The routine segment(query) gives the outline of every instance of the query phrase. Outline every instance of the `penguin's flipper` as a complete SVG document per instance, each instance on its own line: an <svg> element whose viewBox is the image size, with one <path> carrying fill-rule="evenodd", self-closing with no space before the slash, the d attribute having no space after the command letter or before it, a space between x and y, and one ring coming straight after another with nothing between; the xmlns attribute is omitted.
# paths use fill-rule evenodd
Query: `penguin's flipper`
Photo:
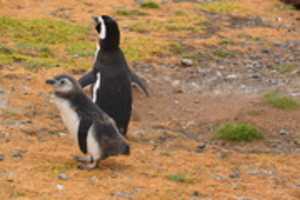
<svg viewBox="0 0 300 200"><path fill-rule="evenodd" d="M87 153L87 140L88 132L92 124L92 120L88 118L82 118L80 121L78 133L78 140L79 146L81 151L85 154Z"/></svg>
<svg viewBox="0 0 300 200"><path fill-rule="evenodd" d="M129 70L129 73L132 84L133 84L140 88L144 93L148 98L150 96L147 85L145 80L140 77L134 72L131 70Z"/></svg>
<svg viewBox="0 0 300 200"><path fill-rule="evenodd" d="M79 79L79 83L81 86L83 88L95 82L96 81L96 77L94 72L92 69L91 71L84 75Z"/></svg>

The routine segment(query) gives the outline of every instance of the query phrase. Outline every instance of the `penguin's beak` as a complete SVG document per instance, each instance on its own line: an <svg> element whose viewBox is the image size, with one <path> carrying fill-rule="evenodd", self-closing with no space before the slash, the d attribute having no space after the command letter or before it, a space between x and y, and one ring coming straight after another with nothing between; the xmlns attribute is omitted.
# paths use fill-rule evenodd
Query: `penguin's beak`
<svg viewBox="0 0 300 200"><path fill-rule="evenodd" d="M47 81L46 79L46 84L53 85L57 82L56 81L52 79L48 79Z"/></svg>
<svg viewBox="0 0 300 200"><path fill-rule="evenodd" d="M98 16L92 16L92 20L94 21L95 25L99 24Z"/></svg>

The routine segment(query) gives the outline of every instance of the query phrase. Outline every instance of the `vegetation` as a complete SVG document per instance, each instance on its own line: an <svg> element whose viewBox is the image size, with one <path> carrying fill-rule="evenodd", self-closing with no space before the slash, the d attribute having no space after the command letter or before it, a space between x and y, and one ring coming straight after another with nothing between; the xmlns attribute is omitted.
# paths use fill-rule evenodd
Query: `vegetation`
<svg viewBox="0 0 300 200"><path fill-rule="evenodd" d="M199 8L206 11L216 13L228 14L243 10L240 6L237 1L231 0L220 0L216 1L213 1L201 3L199 4Z"/></svg>
<svg viewBox="0 0 300 200"><path fill-rule="evenodd" d="M182 183L192 183L193 181L191 178L186 175L182 174L175 174L167 176L168 180L175 182Z"/></svg>
<svg viewBox="0 0 300 200"><path fill-rule="evenodd" d="M263 138L263 134L254 126L250 124L246 123L227 123L222 126L216 131L216 137L219 139L231 141L235 141L239 142L244 141L249 142L255 140L261 139Z"/></svg>
<svg viewBox="0 0 300 200"><path fill-rule="evenodd" d="M142 9L143 8L154 9L159 9L160 7L161 6L157 3L153 1L147 1L141 4Z"/></svg>
<svg viewBox="0 0 300 200"><path fill-rule="evenodd" d="M280 92L275 92L274 91L267 93L264 95L264 99L266 103L276 108L286 110L292 110L296 109L300 107L300 102L297 100L291 97L278 93Z"/></svg>
<svg viewBox="0 0 300 200"><path fill-rule="evenodd" d="M285 64L281 64L277 65L274 67L276 71L280 72L281 73L287 73L291 72L296 69L297 69L297 65L295 64L291 64L287 63Z"/></svg>

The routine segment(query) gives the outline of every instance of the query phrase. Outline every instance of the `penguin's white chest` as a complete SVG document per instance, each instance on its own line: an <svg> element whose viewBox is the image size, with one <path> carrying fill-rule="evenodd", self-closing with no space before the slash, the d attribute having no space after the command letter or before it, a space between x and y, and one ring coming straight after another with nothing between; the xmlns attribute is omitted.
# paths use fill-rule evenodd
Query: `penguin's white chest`
<svg viewBox="0 0 300 200"><path fill-rule="evenodd" d="M73 136L76 142L77 144L78 142L78 132L80 120L78 115L72 107L70 103L67 101L61 98L57 97L55 97L55 103L59 110L62 118L63 122L69 131Z"/></svg>

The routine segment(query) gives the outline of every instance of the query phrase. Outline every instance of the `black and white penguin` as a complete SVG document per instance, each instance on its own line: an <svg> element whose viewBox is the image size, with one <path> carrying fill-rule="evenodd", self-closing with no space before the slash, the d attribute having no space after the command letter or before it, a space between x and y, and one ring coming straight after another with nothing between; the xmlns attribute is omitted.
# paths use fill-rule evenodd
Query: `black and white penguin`
<svg viewBox="0 0 300 200"><path fill-rule="evenodd" d="M97 41L97 48L95 54L95 60L97 60L97 56L99 52L101 49L101 37L107 36L106 35L106 24L110 25L109 21L113 21L113 23L117 26L118 32L120 31L119 30L117 22L112 18L108 16L101 16L99 17L93 17L93 20L95 24L95 28L98 34L99 34L99 38ZM129 77L131 81L132 85L141 90L146 96L150 96L147 85L145 80L139 76L133 71L128 67L125 57L122 55L123 56L118 59L122 59L125 66L128 72ZM80 83L82 83L82 86L88 85L92 80L91 76L88 76L88 74L80 79ZM120 40L120 32L119 36L118 40ZM120 50L122 54L124 54L123 53L121 49ZM108 23L105 22L105 18L107 22L108 20Z"/></svg>
<svg viewBox="0 0 300 200"><path fill-rule="evenodd" d="M103 160L110 156L114 156L120 154L129 155L130 151L130 147L124 138L120 133L113 119L111 118L96 105L91 100L88 96L85 95L78 82L70 76L64 75L60 75L46 81L46 83L52 85L54 88L54 101L60 112L63 122L70 132L74 137L76 142L79 146L82 153L87 154L85 157L76 157L76 159L82 163L78 166L83 169L92 169L96 167L99 160Z"/></svg>
<svg viewBox="0 0 300 200"><path fill-rule="evenodd" d="M105 112L114 119L121 133L125 136L127 132L132 110L132 97L131 76L129 76L129 69L124 55L119 46L120 42L120 32L117 24L115 20L109 16L101 16L97 17L93 17L96 23L96 29L99 35L98 51L96 53L96 57L93 69L81 78L80 78L79 82L82 87L92 84L92 100Z"/></svg>

